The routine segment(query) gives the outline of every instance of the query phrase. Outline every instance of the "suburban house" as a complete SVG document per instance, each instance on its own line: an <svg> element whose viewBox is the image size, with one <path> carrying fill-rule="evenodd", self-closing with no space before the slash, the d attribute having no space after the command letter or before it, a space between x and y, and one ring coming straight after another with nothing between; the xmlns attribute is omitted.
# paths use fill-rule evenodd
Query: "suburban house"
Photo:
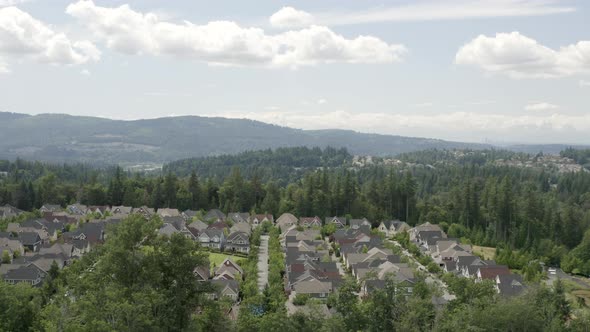
<svg viewBox="0 0 590 332"><path fill-rule="evenodd" d="M40 237L38 233L34 232L19 232L17 235L17 239L21 242L24 248L29 251L34 252L38 251L42 243L41 237Z"/></svg>
<svg viewBox="0 0 590 332"><path fill-rule="evenodd" d="M496 280L496 277L502 275L510 275L511 273L508 267L503 265L489 265L485 266L479 266L476 277L476 281L489 280Z"/></svg>
<svg viewBox="0 0 590 332"><path fill-rule="evenodd" d="M189 223L188 228L196 229L199 233L203 231L209 227L209 225L208 225L202 221L198 220L195 220L197 221L193 221L190 225Z"/></svg>
<svg viewBox="0 0 590 332"><path fill-rule="evenodd" d="M251 225L249 223L245 223L241 222L243 223L237 223L233 225L230 229L230 234L236 232L243 232L250 236L252 231Z"/></svg>
<svg viewBox="0 0 590 332"><path fill-rule="evenodd" d="M383 221L379 224L378 229L378 230L386 235L386 237L390 237L393 236L398 233L408 231L410 228L408 224L402 221L396 220L386 220L388 221Z"/></svg>
<svg viewBox="0 0 590 332"><path fill-rule="evenodd" d="M89 242L91 246L98 244L103 243L105 239L105 233L106 223L103 221L99 222L91 222L83 224L77 229L72 232L64 233L64 239L69 240L69 239L76 240L85 240Z"/></svg>
<svg viewBox="0 0 590 332"><path fill-rule="evenodd" d="M239 231L237 232L230 233L226 240L225 250L230 251L243 253L248 254L250 250L249 234Z"/></svg>
<svg viewBox="0 0 590 332"><path fill-rule="evenodd" d="M155 213L154 209L146 206L142 206L133 210L133 213L142 215L144 218L148 219L152 217Z"/></svg>
<svg viewBox="0 0 590 332"><path fill-rule="evenodd" d="M180 217L180 213L178 209L166 208L161 208L157 210L157 215L161 217L161 218L168 217Z"/></svg>
<svg viewBox="0 0 590 332"><path fill-rule="evenodd" d="M251 218L251 223L253 228L255 228L257 227L264 222L267 222L274 223L274 219L273 215L269 214L256 214L258 215L253 215Z"/></svg>
<svg viewBox="0 0 590 332"><path fill-rule="evenodd" d="M214 229L221 230L228 229L229 231L229 224L223 221L216 221L208 226L208 229Z"/></svg>
<svg viewBox="0 0 590 332"><path fill-rule="evenodd" d="M235 224L242 223L249 223L250 221L250 214L247 212L242 213L238 212L233 212L228 214L227 219Z"/></svg>
<svg viewBox="0 0 590 332"><path fill-rule="evenodd" d="M12 258L16 256L22 256L24 253L24 248L21 242L15 239L8 237L0 237L0 259L4 258L4 252L7 252L12 262Z"/></svg>
<svg viewBox="0 0 590 332"><path fill-rule="evenodd" d="M110 210L108 206L89 206L87 210L87 214L94 214L98 215L102 217Z"/></svg>
<svg viewBox="0 0 590 332"><path fill-rule="evenodd" d="M181 215L184 219L188 221L191 220L197 216L197 211L194 211L189 209L182 212Z"/></svg>
<svg viewBox="0 0 590 332"><path fill-rule="evenodd" d="M217 209L210 209L204 217L205 221L222 221L226 220L226 216L224 213Z"/></svg>
<svg viewBox="0 0 590 332"><path fill-rule="evenodd" d="M210 279L210 266L208 262L206 262L208 263L202 266L198 266L193 270L193 274L194 274L198 281L206 281Z"/></svg>
<svg viewBox="0 0 590 332"><path fill-rule="evenodd" d="M17 268L9 270L5 273L3 277L5 282L11 284L15 284L23 282L29 284L33 286L40 286L42 282L46 275L47 274L34 264L32 263L25 266L20 264Z"/></svg>
<svg viewBox="0 0 590 332"><path fill-rule="evenodd" d="M69 214L76 215L86 215L87 213L88 208L87 206L82 204L77 203L75 204L67 205L66 210Z"/></svg>
<svg viewBox="0 0 590 332"><path fill-rule="evenodd" d="M225 236L223 230L209 228L205 230L200 233L198 239L201 245L201 246L213 249L222 251L224 247L225 243Z"/></svg>
<svg viewBox="0 0 590 332"><path fill-rule="evenodd" d="M20 224L20 228L25 228L45 231L50 241L56 241L59 235L65 231L65 224L62 222L50 222L44 219L36 219L34 220L30 220L24 221Z"/></svg>
<svg viewBox="0 0 590 332"><path fill-rule="evenodd" d="M218 279L210 281L213 286L215 287L216 291L215 293L209 295L209 298L212 299L217 300L225 297L229 298L235 302L239 299L239 285L236 280Z"/></svg>
<svg viewBox="0 0 590 332"><path fill-rule="evenodd" d="M328 297L332 290L332 286L331 282L327 281L321 281L317 279L310 279L312 280L307 280L296 283L293 287L295 294L305 294L313 298L324 299Z"/></svg>
<svg viewBox="0 0 590 332"><path fill-rule="evenodd" d="M167 236L169 237L173 235L173 234L180 233L180 231L175 227L171 224L167 223L164 223L160 228L158 231L158 234Z"/></svg>
<svg viewBox="0 0 590 332"><path fill-rule="evenodd" d="M112 215L121 215L125 216L129 215L133 212L133 208L132 207L124 206L113 206L110 211Z"/></svg>
<svg viewBox="0 0 590 332"><path fill-rule="evenodd" d="M305 227L309 228L312 227L320 227L322 226L322 222L320 218L316 216L314 217L303 217L299 219L299 225Z"/></svg>
<svg viewBox="0 0 590 332"><path fill-rule="evenodd" d="M15 217L25 212L15 207L7 204L3 206L0 206L0 219L5 218Z"/></svg>
<svg viewBox="0 0 590 332"><path fill-rule="evenodd" d="M525 288L523 281L521 276L517 274L503 274L501 275L497 275L495 280L496 284L496 290L500 295L508 297L517 295L521 293Z"/></svg>
<svg viewBox="0 0 590 332"><path fill-rule="evenodd" d="M417 226L413 228L409 229L410 236L410 240L416 240L418 233L424 231L437 231L442 232L442 229L437 225L427 222L425 223Z"/></svg>
<svg viewBox="0 0 590 332"><path fill-rule="evenodd" d="M243 270L238 264L233 261L228 257L217 267L215 267L214 275L214 279L223 279L234 280L238 278L238 275L243 277Z"/></svg>
<svg viewBox="0 0 590 332"><path fill-rule="evenodd" d="M58 212L62 211L62 207L60 205L50 204L45 204L38 210L42 213L47 212Z"/></svg>
<svg viewBox="0 0 590 332"><path fill-rule="evenodd" d="M370 227L372 226L370 222L365 218L361 219L353 219L349 220L349 224L350 228L355 230L360 228L362 226L366 226Z"/></svg>
<svg viewBox="0 0 590 332"><path fill-rule="evenodd" d="M298 221L298 219L292 214L288 213L284 213L277 219L276 223L281 230L282 234L283 233L288 230L291 226L296 225L297 225Z"/></svg>
<svg viewBox="0 0 590 332"><path fill-rule="evenodd" d="M325 220L325 225L333 224L338 228L344 228L346 225L347 224L346 219L345 217L339 217L336 216L332 217L326 217Z"/></svg>

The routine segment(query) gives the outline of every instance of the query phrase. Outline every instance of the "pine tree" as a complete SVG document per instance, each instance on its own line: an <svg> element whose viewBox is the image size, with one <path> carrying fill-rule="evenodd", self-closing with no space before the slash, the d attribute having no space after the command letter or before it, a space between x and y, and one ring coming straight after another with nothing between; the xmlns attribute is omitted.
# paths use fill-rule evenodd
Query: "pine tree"
<svg viewBox="0 0 590 332"><path fill-rule="evenodd" d="M188 187L188 191L190 192L192 200L191 201L191 209L196 210L200 209L201 197L201 190L198 177L197 176L195 171L193 170L189 179Z"/></svg>

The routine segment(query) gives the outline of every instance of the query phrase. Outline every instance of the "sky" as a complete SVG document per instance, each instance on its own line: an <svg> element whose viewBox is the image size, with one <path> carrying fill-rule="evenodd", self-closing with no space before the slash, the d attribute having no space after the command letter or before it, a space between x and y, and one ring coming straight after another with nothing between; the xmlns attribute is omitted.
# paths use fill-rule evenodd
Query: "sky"
<svg viewBox="0 0 590 332"><path fill-rule="evenodd" d="M363 132L500 144L523 143L590 144L590 2L581 0L445 0L384 1L324 0L283 1L109 0L0 0L0 111L34 114L60 113L128 120L186 115L245 118L302 129L347 129Z"/></svg>

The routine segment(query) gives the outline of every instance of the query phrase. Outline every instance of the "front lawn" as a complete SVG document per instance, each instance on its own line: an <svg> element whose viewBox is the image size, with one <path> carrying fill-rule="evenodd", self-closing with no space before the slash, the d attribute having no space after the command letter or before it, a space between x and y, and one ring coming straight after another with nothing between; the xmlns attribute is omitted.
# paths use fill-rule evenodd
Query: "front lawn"
<svg viewBox="0 0 590 332"><path fill-rule="evenodd" d="M240 264L240 260L244 260L246 258L228 254L222 253L218 253L210 252L209 254L209 258L211 266L211 268L218 267L225 259L229 257L231 260L238 264Z"/></svg>

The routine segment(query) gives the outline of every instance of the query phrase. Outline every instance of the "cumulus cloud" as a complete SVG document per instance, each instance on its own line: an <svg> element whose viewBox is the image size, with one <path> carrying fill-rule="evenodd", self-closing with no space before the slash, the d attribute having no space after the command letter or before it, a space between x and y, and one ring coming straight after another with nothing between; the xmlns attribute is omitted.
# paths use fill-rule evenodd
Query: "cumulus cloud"
<svg viewBox="0 0 590 332"><path fill-rule="evenodd" d="M383 6L370 9L351 12L336 12L314 13L315 20L321 24L334 25L348 25L385 22L447 20L506 17L541 16L574 12L577 8L562 5L559 0L457 0L451 1L427 0L425 1L413 1L409 3L393 6Z"/></svg>
<svg viewBox="0 0 590 332"><path fill-rule="evenodd" d="M586 73L590 72L590 41L583 41L555 50L540 44L535 40L516 32L509 33L498 33L493 37L480 35L459 49L455 59L456 64L469 65L479 67L485 71L492 73L500 73L505 74L512 78L554 78Z"/></svg>
<svg viewBox="0 0 590 332"><path fill-rule="evenodd" d="M533 103L527 104L524 108L525 110L530 111L545 111L554 110L560 107L557 105L545 102L539 102L537 103Z"/></svg>
<svg viewBox="0 0 590 332"><path fill-rule="evenodd" d="M202 25L196 25L190 22L179 24L162 20L152 13L142 13L134 11L127 5L112 8L96 6L92 1L82 0L67 7L66 12L76 18L90 29L96 37L104 41L107 47L119 52L129 54L168 55L201 61L214 65L245 66L249 65L271 67L295 67L325 63L389 63L400 61L406 50L403 45L389 44L373 36L359 36L353 39L348 39L323 26L314 25L304 29L288 31L275 35L270 35L258 28L244 28L234 22L226 21L215 21Z"/></svg>
<svg viewBox="0 0 590 332"><path fill-rule="evenodd" d="M63 33L54 31L51 27L33 17L27 13L15 7L8 7L4 8L0 8L0 52L6 59L12 57L20 59L24 57L30 58L38 62L44 63L70 65L81 64L91 61L97 61L100 57L100 52L90 41L72 41Z"/></svg>
<svg viewBox="0 0 590 332"><path fill-rule="evenodd" d="M298 10L292 7L283 7L269 18L270 25L276 28L286 29L295 28L300 28L307 27L313 24L314 20L312 15L304 11Z"/></svg>
<svg viewBox="0 0 590 332"><path fill-rule="evenodd" d="M480 141L484 138L488 138L528 142L550 142L583 141L589 143L586 132L590 129L590 115L542 114L512 115L504 114L469 112L458 112L431 114L414 113L410 114L400 114L380 112L362 113L339 110L330 112L284 111L251 112L237 111L229 111L209 115L233 118L245 118L279 125L305 129L329 129L333 128L348 129L363 132L412 136L433 137L449 139Z"/></svg>

